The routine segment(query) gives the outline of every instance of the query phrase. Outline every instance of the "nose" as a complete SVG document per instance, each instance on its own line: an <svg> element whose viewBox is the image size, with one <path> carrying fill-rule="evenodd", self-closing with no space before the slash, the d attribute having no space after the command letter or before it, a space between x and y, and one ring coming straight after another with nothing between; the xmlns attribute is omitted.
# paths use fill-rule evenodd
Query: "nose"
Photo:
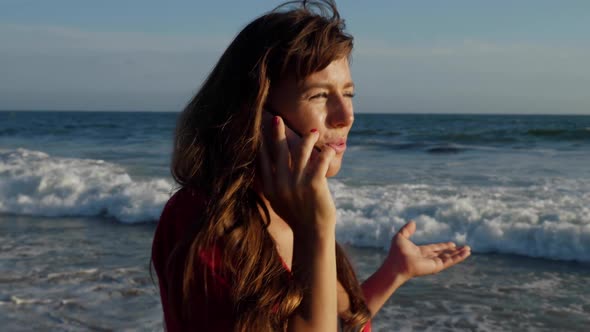
<svg viewBox="0 0 590 332"><path fill-rule="evenodd" d="M354 121L354 115L352 102L350 98L343 96L338 96L333 98L328 108L328 112L326 120L328 126L334 128L350 127Z"/></svg>

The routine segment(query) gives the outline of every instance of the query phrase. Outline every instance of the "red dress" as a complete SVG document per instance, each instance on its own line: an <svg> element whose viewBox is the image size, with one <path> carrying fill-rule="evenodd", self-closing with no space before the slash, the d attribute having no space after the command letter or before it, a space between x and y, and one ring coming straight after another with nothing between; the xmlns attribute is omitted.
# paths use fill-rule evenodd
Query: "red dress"
<svg viewBox="0 0 590 332"><path fill-rule="evenodd" d="M192 321L201 322L199 327L188 328L175 318L171 311L168 294L176 287L181 287L182 279L177 277L183 272L178 270L175 278L167 273L166 265L168 258L175 246L185 235L191 223L197 220L204 208L205 200L203 196L192 190L184 188L180 190L173 195L166 204L162 213L154 236L152 248L152 256L153 264L159 280L160 295L163 309L166 330L170 332L193 330L222 331L231 331L233 324L231 314L231 305L229 301L229 283L219 271L219 267L215 258L221 254L218 249L210 252L201 252L199 256L202 266L206 265L208 271L206 276L198 271L194 274L196 278L207 278L207 285L212 285L206 297L202 289L192 296L194 297L196 309L191 311ZM371 332L370 322L364 327L363 332ZM287 266L283 260L283 265L288 270ZM181 294L177 290L175 294ZM173 280L178 280L175 284Z"/></svg>

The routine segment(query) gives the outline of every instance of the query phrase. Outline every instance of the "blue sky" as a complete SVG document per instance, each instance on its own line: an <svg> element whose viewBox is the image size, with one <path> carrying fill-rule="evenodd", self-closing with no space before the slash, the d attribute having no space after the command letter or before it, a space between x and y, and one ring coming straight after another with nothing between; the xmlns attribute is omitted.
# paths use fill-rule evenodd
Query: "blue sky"
<svg viewBox="0 0 590 332"><path fill-rule="evenodd" d="M590 0L551 1L538 0L454 1L350 1L338 1L339 9L355 39L352 70L357 88L356 112L511 113L590 114ZM0 0L0 109L7 110L126 110L179 111L196 90L223 50L239 30L252 19L277 5L281 1L181 1L121 0L117 1L59 0L46 1Z"/></svg>

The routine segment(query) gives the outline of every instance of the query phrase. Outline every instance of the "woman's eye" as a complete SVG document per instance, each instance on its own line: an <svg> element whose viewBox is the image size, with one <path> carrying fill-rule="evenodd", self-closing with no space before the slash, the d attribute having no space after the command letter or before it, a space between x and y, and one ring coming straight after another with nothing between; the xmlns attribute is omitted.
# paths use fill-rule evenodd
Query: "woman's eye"
<svg viewBox="0 0 590 332"><path fill-rule="evenodd" d="M328 93L324 92L323 93L319 93L311 96L310 99L326 98L328 97Z"/></svg>
<svg viewBox="0 0 590 332"><path fill-rule="evenodd" d="M328 98L328 94L327 92L323 92L311 96L310 99ZM343 95L348 98L354 98L355 94L354 92L347 92L343 94Z"/></svg>

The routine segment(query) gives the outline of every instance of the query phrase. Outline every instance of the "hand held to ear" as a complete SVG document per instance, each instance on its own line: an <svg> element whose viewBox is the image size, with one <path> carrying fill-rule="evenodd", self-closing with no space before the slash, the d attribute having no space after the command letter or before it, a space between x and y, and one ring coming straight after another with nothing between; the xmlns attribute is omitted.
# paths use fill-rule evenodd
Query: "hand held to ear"
<svg viewBox="0 0 590 332"><path fill-rule="evenodd" d="M317 230L335 226L336 209L329 190L326 175L331 161L336 154L333 148L326 146L319 153L314 148L321 134L315 129L299 137L295 132L286 126L282 118L265 112L263 116L263 142L259 157L259 166L263 192L275 212L291 225L293 232Z"/></svg>

